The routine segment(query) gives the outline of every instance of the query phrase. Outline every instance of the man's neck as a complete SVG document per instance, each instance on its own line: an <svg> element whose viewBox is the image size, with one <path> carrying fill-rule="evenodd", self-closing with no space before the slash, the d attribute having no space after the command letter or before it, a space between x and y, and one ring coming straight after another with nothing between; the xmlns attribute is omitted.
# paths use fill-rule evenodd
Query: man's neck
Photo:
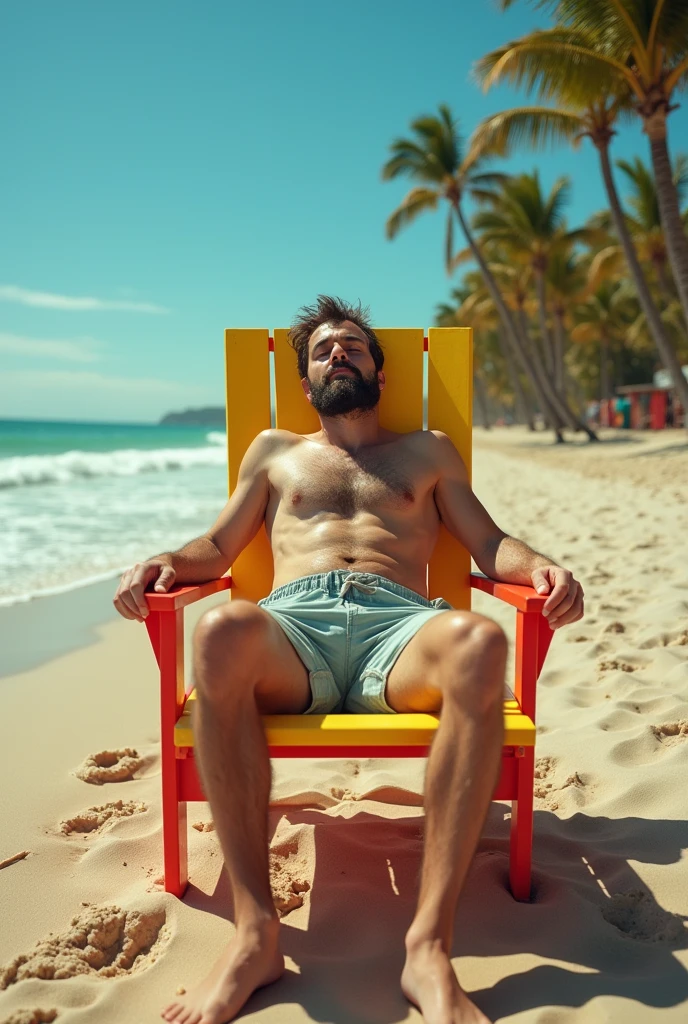
<svg viewBox="0 0 688 1024"><path fill-rule="evenodd" d="M319 416L321 424L321 435L319 439L321 444L340 448L350 452L355 452L362 448L378 444L382 439L382 435L388 433L380 427L379 420L378 407L361 414L356 412L340 416L332 417Z"/></svg>

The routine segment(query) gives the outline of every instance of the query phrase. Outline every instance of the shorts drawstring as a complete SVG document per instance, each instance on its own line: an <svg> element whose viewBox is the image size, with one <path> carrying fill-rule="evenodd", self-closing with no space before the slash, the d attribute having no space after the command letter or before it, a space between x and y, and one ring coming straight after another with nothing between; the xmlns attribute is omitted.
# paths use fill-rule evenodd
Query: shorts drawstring
<svg viewBox="0 0 688 1024"><path fill-rule="evenodd" d="M361 593L372 594L377 591L378 587L365 582L363 578L374 579L378 578L368 573L360 573L352 572L344 578L339 594L339 598L343 600L344 596L353 588L357 588Z"/></svg>

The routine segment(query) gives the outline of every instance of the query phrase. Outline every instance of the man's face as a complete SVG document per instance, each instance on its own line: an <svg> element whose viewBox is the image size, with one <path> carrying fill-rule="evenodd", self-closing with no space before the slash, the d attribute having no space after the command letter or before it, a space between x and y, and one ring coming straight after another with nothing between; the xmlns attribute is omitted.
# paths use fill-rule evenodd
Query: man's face
<svg viewBox="0 0 688 1024"><path fill-rule="evenodd" d="M333 417L354 412L364 412L375 407L379 403L381 388L384 384L384 373L376 371L365 333L353 323L346 321L339 325L323 324L311 335L309 342L308 387L304 387L314 409L323 416Z"/></svg>

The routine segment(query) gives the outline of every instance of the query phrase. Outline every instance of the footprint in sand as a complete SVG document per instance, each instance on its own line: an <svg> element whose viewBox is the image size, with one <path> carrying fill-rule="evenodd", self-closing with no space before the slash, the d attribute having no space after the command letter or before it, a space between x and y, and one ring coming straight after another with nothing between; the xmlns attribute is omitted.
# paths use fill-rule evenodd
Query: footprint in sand
<svg viewBox="0 0 688 1024"><path fill-rule="evenodd" d="M622 634L626 632L626 627L623 622L618 621L614 621L607 624L603 629L603 633Z"/></svg>
<svg viewBox="0 0 688 1024"><path fill-rule="evenodd" d="M79 778L87 783L99 785L110 782L120 782L132 780L135 772L143 766L144 761L133 748L120 748L122 749L106 750L88 756L74 773Z"/></svg>
<svg viewBox="0 0 688 1024"><path fill-rule="evenodd" d="M554 811L559 809L561 798L560 794L572 787L581 791L585 789L586 784L582 776L577 771L568 776L561 785L556 785L551 778L555 771L557 762L554 758L546 756L537 759L535 769L534 795L537 800L541 800L548 809ZM583 802L578 797L576 802Z"/></svg>
<svg viewBox="0 0 688 1024"><path fill-rule="evenodd" d="M35 1009L31 1010L23 1009L16 1011L9 1017L3 1020L0 1024L50 1024L55 1021L58 1015L58 1010L53 1008L49 1010Z"/></svg>
<svg viewBox="0 0 688 1024"><path fill-rule="evenodd" d="M642 667L619 658L616 659L604 659L598 662L598 669L600 672L611 671L633 672Z"/></svg>
<svg viewBox="0 0 688 1024"><path fill-rule="evenodd" d="M69 929L63 933L39 941L29 953L19 956L0 969L0 991L15 983L30 978L53 980L67 979L80 975L91 975L103 978L129 975L144 969L154 962L169 938L165 910L124 910L115 906L90 907L72 919Z"/></svg>
<svg viewBox="0 0 688 1024"><path fill-rule="evenodd" d="M302 906L304 902L304 894L310 890L310 882L306 879L307 869L307 858L300 851L298 837L293 837L270 848L270 879L274 904L280 917L284 917L289 912Z"/></svg>
<svg viewBox="0 0 688 1024"><path fill-rule="evenodd" d="M674 722L666 723L656 726L651 726L652 733L659 742L667 746L673 746L687 739L688 739L688 720L680 720Z"/></svg>
<svg viewBox="0 0 688 1024"><path fill-rule="evenodd" d="M625 936L636 941L655 943L672 943L686 937L688 932L681 917L665 910L647 893L640 890L631 890L613 896L601 909L603 918Z"/></svg>
<svg viewBox="0 0 688 1024"><path fill-rule="evenodd" d="M64 835L82 834L82 836L100 834L109 829L119 819L147 811L147 805L142 802L126 801L118 800L104 805L91 807L71 818L61 821L58 831Z"/></svg>

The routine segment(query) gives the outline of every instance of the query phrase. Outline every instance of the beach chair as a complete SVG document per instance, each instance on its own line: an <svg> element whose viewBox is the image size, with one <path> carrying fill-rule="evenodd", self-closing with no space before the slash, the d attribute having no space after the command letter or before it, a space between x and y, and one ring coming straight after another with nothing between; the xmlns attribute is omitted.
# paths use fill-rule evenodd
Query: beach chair
<svg viewBox="0 0 688 1024"><path fill-rule="evenodd" d="M197 586L174 586L168 594L146 594L150 614L145 621L160 670L164 889L181 897L187 885L187 802L205 800L195 765L192 714L196 694L184 689L183 608L223 589L233 596L257 601L271 591L273 572L271 553L264 526L231 568L231 575ZM515 685L504 698L505 733L501 773L493 799L511 801L509 880L515 900L530 899L533 798L536 683L553 633L541 613L545 599L529 587L500 583L472 571L469 553L443 527L428 568L429 597L444 596L456 609L470 609L472 587L513 605L516 611ZM427 380L427 427L442 430L452 439L470 471L472 448L472 331L467 328L433 328L425 339L423 329L376 329L385 351L386 384L379 407L382 426L400 432L421 428L424 421L423 378ZM318 420L303 393L286 329L274 330L274 339L265 328L225 332L228 466L230 494L236 483L239 466L248 445L260 431L271 426L270 367L273 363L275 425L301 434L318 430ZM267 716L263 719L271 757L323 758L416 757L427 755L440 716L425 714L332 714Z"/></svg>

